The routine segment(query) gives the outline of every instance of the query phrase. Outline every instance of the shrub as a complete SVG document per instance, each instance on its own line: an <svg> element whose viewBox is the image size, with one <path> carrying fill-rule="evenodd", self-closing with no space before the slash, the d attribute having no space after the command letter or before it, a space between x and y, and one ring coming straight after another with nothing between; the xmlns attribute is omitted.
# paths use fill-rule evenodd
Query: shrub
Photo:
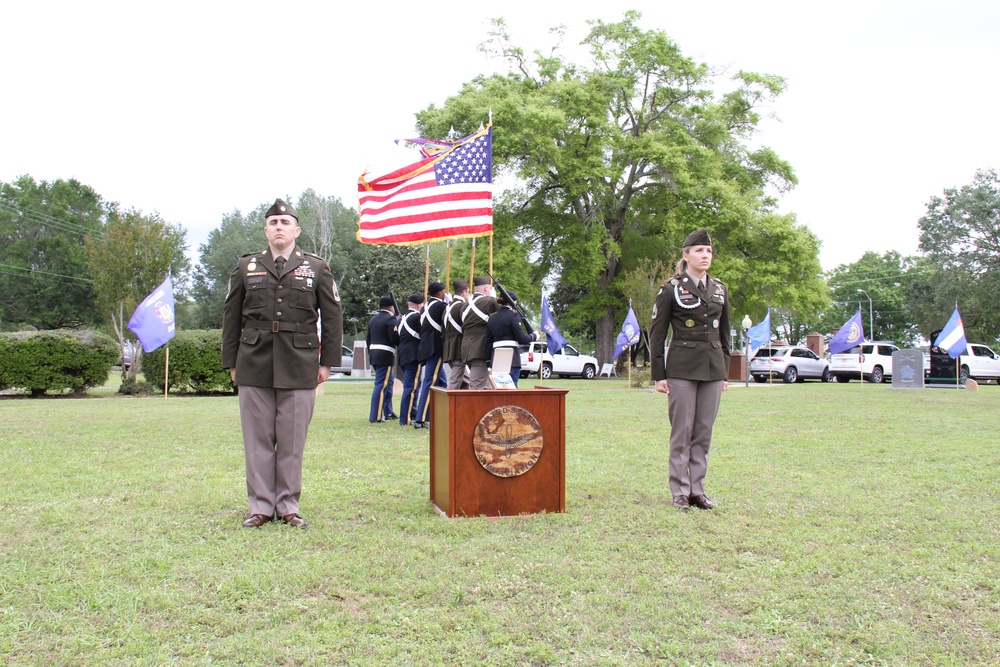
<svg viewBox="0 0 1000 667"><path fill-rule="evenodd" d="M232 392L234 388L227 370L222 367L221 354L221 330L196 330L178 331L169 344L169 376L168 391L205 393L216 392ZM166 346L144 355L142 361L142 372L147 382L154 387L163 387Z"/></svg>
<svg viewBox="0 0 1000 667"><path fill-rule="evenodd" d="M633 367L631 373L631 378L630 387L639 388L649 386L651 381L651 368L648 364L642 367Z"/></svg>
<svg viewBox="0 0 1000 667"><path fill-rule="evenodd" d="M48 391L63 391L68 389L79 395L87 388L104 384L107 380L110 368L119 355L117 343L109 336L91 331L53 330L49 331L6 333L0 334L0 389L19 388L29 390L32 396L39 396Z"/></svg>

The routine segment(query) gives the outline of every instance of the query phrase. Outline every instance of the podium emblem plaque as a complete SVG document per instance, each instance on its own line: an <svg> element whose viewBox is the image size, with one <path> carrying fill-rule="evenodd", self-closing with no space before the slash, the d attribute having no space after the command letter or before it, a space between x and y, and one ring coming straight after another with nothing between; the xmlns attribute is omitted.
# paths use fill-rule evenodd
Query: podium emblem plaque
<svg viewBox="0 0 1000 667"><path fill-rule="evenodd" d="M515 477L523 474L532 468L540 457L543 446L543 436L541 426L537 418L528 410L520 405L499 405L490 410L480 419L475 428L473 439L473 446L476 458L486 471L498 477Z"/></svg>

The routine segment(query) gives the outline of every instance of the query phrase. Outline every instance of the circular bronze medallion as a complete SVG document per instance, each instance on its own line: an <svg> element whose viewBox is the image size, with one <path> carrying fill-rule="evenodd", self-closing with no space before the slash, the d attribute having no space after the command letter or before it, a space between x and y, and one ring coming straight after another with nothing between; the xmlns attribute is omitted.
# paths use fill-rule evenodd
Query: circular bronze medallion
<svg viewBox="0 0 1000 667"><path fill-rule="evenodd" d="M685 325L690 328L695 326L695 323L693 319L690 319L686 320Z"/></svg>
<svg viewBox="0 0 1000 667"><path fill-rule="evenodd" d="M540 424L533 414L525 408L514 405L502 405L491 410L484 415L477 424L473 437L474 452L481 465L491 474L501 477L513 477L523 474L533 467L539 458L543 448L543 436Z"/></svg>

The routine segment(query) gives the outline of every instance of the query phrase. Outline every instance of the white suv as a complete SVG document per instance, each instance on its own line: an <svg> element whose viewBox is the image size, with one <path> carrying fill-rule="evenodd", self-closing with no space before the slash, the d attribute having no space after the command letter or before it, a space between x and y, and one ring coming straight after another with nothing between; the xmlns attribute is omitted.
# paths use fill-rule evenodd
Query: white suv
<svg viewBox="0 0 1000 667"><path fill-rule="evenodd" d="M985 345L969 343L965 354L961 356L961 366L960 371L962 384L970 377L980 381L993 380L1000 384L1000 357L990 348Z"/></svg>
<svg viewBox="0 0 1000 667"><path fill-rule="evenodd" d="M595 357L582 354L571 345L566 345L555 354L550 354L547 349L547 343L543 341L537 341L529 344L520 346L521 364L521 377L526 377L532 373L537 373L541 379L548 379L554 374L564 377L571 376L581 376L587 379L592 379L597 375L598 363Z"/></svg>
<svg viewBox="0 0 1000 667"><path fill-rule="evenodd" d="M892 376L892 354L899 349L892 341L876 341L861 344L844 353L831 355L830 362L830 374L835 377L838 382L848 382L853 379L861 379L863 374L864 380L877 384Z"/></svg>

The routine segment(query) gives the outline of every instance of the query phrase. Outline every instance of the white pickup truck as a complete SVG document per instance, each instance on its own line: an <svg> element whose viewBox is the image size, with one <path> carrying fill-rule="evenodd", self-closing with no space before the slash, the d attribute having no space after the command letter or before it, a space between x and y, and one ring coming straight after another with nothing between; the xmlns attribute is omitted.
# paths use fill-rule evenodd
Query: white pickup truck
<svg viewBox="0 0 1000 667"><path fill-rule="evenodd" d="M968 344L966 354L960 356L960 380L963 384L970 377L978 381L994 380L1000 385L1000 358L991 348L981 344Z"/></svg>
<svg viewBox="0 0 1000 667"><path fill-rule="evenodd" d="M567 345L562 348L554 355L549 353L547 349L547 343L542 340L520 346L521 368L521 377L526 377L531 374L537 374L542 379L548 379L554 374L560 377L581 376L587 379L592 379L597 375L598 363L595 357L582 354L571 345Z"/></svg>

